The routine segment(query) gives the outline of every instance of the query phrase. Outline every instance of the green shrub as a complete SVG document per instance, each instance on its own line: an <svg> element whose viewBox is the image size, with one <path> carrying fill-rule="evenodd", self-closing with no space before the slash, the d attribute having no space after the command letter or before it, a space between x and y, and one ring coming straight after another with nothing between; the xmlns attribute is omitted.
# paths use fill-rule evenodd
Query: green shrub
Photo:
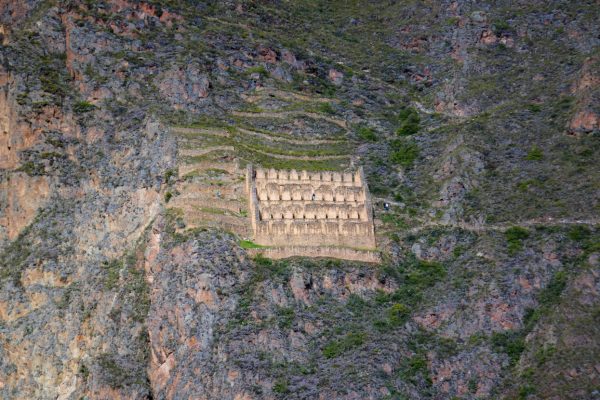
<svg viewBox="0 0 600 400"><path fill-rule="evenodd" d="M539 303L543 306L556 304L558 301L563 291L566 286L567 280L567 275L565 271L557 271L554 275L547 286L540 292L539 299Z"/></svg>
<svg viewBox="0 0 600 400"><path fill-rule="evenodd" d="M260 245L248 240L241 240L240 243L240 247L246 249L264 248L265 246Z"/></svg>
<svg viewBox="0 0 600 400"><path fill-rule="evenodd" d="M456 26L459 22L460 21L460 17L450 17L446 19L446 25L451 26Z"/></svg>
<svg viewBox="0 0 600 400"><path fill-rule="evenodd" d="M251 67L245 70L245 74L250 75L254 73L257 73L265 77L269 74L267 70L264 66L260 65L252 67Z"/></svg>
<svg viewBox="0 0 600 400"><path fill-rule="evenodd" d="M394 303L387 311L389 321L392 326L396 326L400 325L406 321L411 312L410 308L403 304L399 303Z"/></svg>
<svg viewBox="0 0 600 400"><path fill-rule="evenodd" d="M416 110L412 108L406 108L401 111L398 116L399 122L399 127L396 132L399 136L407 136L415 134L419 131L420 127L420 118Z"/></svg>
<svg viewBox="0 0 600 400"><path fill-rule="evenodd" d="M82 363L79 368L78 373L85 379L87 379L88 378L90 373L89 369L86 365Z"/></svg>
<svg viewBox="0 0 600 400"><path fill-rule="evenodd" d="M348 298L347 302L346 304L347 308L355 314L359 314L363 312L368 305L368 304L363 298L358 295L354 293L352 293Z"/></svg>
<svg viewBox="0 0 600 400"><path fill-rule="evenodd" d="M506 20L497 19L493 21L492 27L493 31L497 34L508 33L512 31L513 31L513 29Z"/></svg>
<svg viewBox="0 0 600 400"><path fill-rule="evenodd" d="M323 355L327 358L334 358L349 350L361 346L364 342L367 334L360 332L351 332L341 339L332 341L327 344L323 349Z"/></svg>
<svg viewBox="0 0 600 400"><path fill-rule="evenodd" d="M42 90L53 95L60 97L65 97L68 93L68 86L65 82L64 78L58 71L54 70L42 70L39 78L41 84Z"/></svg>
<svg viewBox="0 0 600 400"><path fill-rule="evenodd" d="M81 114L89 112L95 109L96 107L95 105L87 101L77 101L73 106L73 111L78 114Z"/></svg>
<svg viewBox="0 0 600 400"><path fill-rule="evenodd" d="M536 391L534 386L528 385L526 385L519 388L518 397L519 400L523 400L527 399L530 395L535 393Z"/></svg>
<svg viewBox="0 0 600 400"><path fill-rule="evenodd" d="M543 347L536 351L535 355L534 356L536 362L538 366L542 366L547 362L555 355L556 351L556 346L551 344L545 344Z"/></svg>
<svg viewBox="0 0 600 400"><path fill-rule="evenodd" d="M173 196L172 192L168 191L165 194L164 198L166 203L168 203Z"/></svg>
<svg viewBox="0 0 600 400"><path fill-rule="evenodd" d="M32 161L27 161L19 167L16 171L23 172L29 175L30 176L43 175L45 171L43 164L37 164Z"/></svg>
<svg viewBox="0 0 600 400"><path fill-rule="evenodd" d="M139 380L140 376L136 376L136 372L122 363L117 357L116 355L107 354L105 353L100 355L97 359L97 363L99 367L104 381L110 386L114 388L120 388L134 383Z"/></svg>
<svg viewBox="0 0 600 400"><path fill-rule="evenodd" d="M533 103L529 104L528 103L527 108L528 110L533 113L537 113L541 111L542 109L540 105Z"/></svg>
<svg viewBox="0 0 600 400"><path fill-rule="evenodd" d="M273 265L273 261L270 259L265 257L261 254L257 254L253 259L255 263L259 266L264 267L270 267Z"/></svg>
<svg viewBox="0 0 600 400"><path fill-rule="evenodd" d="M104 285L106 289L113 289L117 286L121 269L123 269L123 261L116 259L110 261L106 261L102 263L103 268L106 272L106 276L104 281Z"/></svg>
<svg viewBox="0 0 600 400"><path fill-rule="evenodd" d="M377 136L375 131L373 128L366 126L360 126L356 131L357 136L362 140L367 141L373 142L377 141Z"/></svg>
<svg viewBox="0 0 600 400"><path fill-rule="evenodd" d="M440 263L422 261L418 261L414 269L406 274L405 281L416 288L423 289L433 286L437 282L446 276L446 269Z"/></svg>
<svg viewBox="0 0 600 400"><path fill-rule="evenodd" d="M522 242L529 237L529 231L521 227L515 226L506 230L505 234L508 244L508 248L509 254L514 254L523 248Z"/></svg>
<svg viewBox="0 0 600 400"><path fill-rule="evenodd" d="M468 389L471 394L475 394L477 391L477 383L478 383L476 378L471 378L468 382Z"/></svg>
<svg viewBox="0 0 600 400"><path fill-rule="evenodd" d="M169 169L166 170L164 176L164 182L168 184L170 180L172 177L176 177L177 173L178 172L174 169L169 168Z"/></svg>
<svg viewBox="0 0 600 400"><path fill-rule="evenodd" d="M414 382L414 380L419 374L429 382L429 376L427 362L427 358L421 354L417 354L404 362L403 370L402 370L400 375L404 378Z"/></svg>
<svg viewBox="0 0 600 400"><path fill-rule="evenodd" d="M291 329L295 316L295 312L293 308L285 307L281 307L277 312L278 325L280 329Z"/></svg>
<svg viewBox="0 0 600 400"><path fill-rule="evenodd" d="M327 114L333 114L335 113L335 109L332 107L331 103L320 103L318 107L317 108L319 112Z"/></svg>
<svg viewBox="0 0 600 400"><path fill-rule="evenodd" d="M419 154L419 150L415 143L410 142L406 143L401 140L393 140L391 146L393 151L391 154L390 158L393 163L405 167L410 167L414 162Z"/></svg>
<svg viewBox="0 0 600 400"><path fill-rule="evenodd" d="M282 394L289 393L288 383L287 380L282 379L278 379L274 384L273 386L273 390L274 392Z"/></svg>
<svg viewBox="0 0 600 400"><path fill-rule="evenodd" d="M581 241L586 239L590 236L591 232L589 228L587 226L583 225L576 225L572 227L571 228L567 234L568 238L574 241Z"/></svg>
<svg viewBox="0 0 600 400"><path fill-rule="evenodd" d="M515 365L525 348L525 343L524 334L519 331L508 331L504 332L497 332L492 335L491 339L493 347L497 351L506 353L508 355L511 365Z"/></svg>
<svg viewBox="0 0 600 400"><path fill-rule="evenodd" d="M527 160L534 161L538 161L543 159L543 153L540 148L534 145L529 151L526 157Z"/></svg>

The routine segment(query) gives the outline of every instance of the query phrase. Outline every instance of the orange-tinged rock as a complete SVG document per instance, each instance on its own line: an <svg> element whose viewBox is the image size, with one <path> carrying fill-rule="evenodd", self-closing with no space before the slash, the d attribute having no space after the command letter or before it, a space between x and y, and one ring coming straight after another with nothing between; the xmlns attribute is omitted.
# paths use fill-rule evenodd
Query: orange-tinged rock
<svg viewBox="0 0 600 400"><path fill-rule="evenodd" d="M509 304L505 303L501 303L494 308L490 313L490 319L494 322L498 323L502 328L507 330L515 328L515 323L507 318L509 318L507 314L510 312L511 308Z"/></svg>
<svg viewBox="0 0 600 400"><path fill-rule="evenodd" d="M496 36L492 30L488 29L484 31L483 31L480 37L480 42L487 45L493 44L497 42L498 41L498 37Z"/></svg>
<svg viewBox="0 0 600 400"><path fill-rule="evenodd" d="M310 322L308 321L304 323L304 331L308 334L314 334L316 331L316 327Z"/></svg>
<svg viewBox="0 0 600 400"><path fill-rule="evenodd" d="M21 284L25 287L35 285L47 286L52 287L62 287L66 286L71 283L69 279L62 279L56 272L43 270L43 268L29 268L23 271L21 279Z"/></svg>
<svg viewBox="0 0 600 400"><path fill-rule="evenodd" d="M156 369L150 372L151 380L154 386L161 389L164 388L171 375L170 376L171 371L176 365L175 354L170 354L167 358L165 362Z"/></svg>
<svg viewBox="0 0 600 400"><path fill-rule="evenodd" d="M518 279L518 281L519 285L523 288L525 292L529 292L532 288L532 285L528 279L522 276L521 275Z"/></svg>
<svg viewBox="0 0 600 400"><path fill-rule="evenodd" d="M239 371L235 370L229 370L227 374L227 380L230 384L232 387L239 376Z"/></svg>
<svg viewBox="0 0 600 400"><path fill-rule="evenodd" d="M585 110L579 112L575 114L568 127L572 130L578 130L591 131L595 129L600 129L600 116L594 112L590 110Z"/></svg>
<svg viewBox="0 0 600 400"><path fill-rule="evenodd" d="M291 289L295 299L299 301L302 301L307 304L310 304L309 295L304 281L304 277L300 274L294 273L289 281Z"/></svg>

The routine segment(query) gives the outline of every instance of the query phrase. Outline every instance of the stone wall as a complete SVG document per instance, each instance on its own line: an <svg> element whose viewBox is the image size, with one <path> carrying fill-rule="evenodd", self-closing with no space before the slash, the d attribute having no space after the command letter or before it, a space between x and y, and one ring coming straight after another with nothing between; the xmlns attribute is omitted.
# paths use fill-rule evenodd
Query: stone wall
<svg viewBox="0 0 600 400"><path fill-rule="evenodd" d="M341 247L372 250L376 248L370 197L362 169L351 173L294 171L254 168L248 165L246 180L249 202L249 213L256 243L267 246L296 248L293 255L308 247ZM322 250L312 250L303 255L324 254ZM278 250L277 254L285 254L284 250ZM343 255L338 249L334 254Z"/></svg>
<svg viewBox="0 0 600 400"><path fill-rule="evenodd" d="M292 246L290 247L273 247L254 249L248 250L251 255L256 255L260 254L265 257L273 259L280 259L298 256L309 257L316 257L337 258L355 261L374 263L382 262L378 251L359 250L350 248L326 246L319 247L313 246Z"/></svg>

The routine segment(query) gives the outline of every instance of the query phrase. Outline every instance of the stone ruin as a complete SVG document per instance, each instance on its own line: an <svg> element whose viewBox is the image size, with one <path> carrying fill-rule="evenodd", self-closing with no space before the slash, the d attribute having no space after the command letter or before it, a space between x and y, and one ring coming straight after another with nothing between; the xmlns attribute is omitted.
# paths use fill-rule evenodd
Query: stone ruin
<svg viewBox="0 0 600 400"><path fill-rule="evenodd" d="M333 172L329 171L315 172L254 168L249 164L246 173L246 188L249 199L249 212L255 243L269 247L259 250L266 256L273 258L282 258L294 256L330 257L372 262L379 262L379 257L376 248L371 200L362 168L354 172Z"/></svg>

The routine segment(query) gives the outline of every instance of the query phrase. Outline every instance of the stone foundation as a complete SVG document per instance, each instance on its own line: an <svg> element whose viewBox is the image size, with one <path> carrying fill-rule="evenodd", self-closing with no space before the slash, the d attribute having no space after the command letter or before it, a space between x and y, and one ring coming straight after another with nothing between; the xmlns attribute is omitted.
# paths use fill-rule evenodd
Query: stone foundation
<svg viewBox="0 0 600 400"><path fill-rule="evenodd" d="M381 262L381 258L379 252L375 251L363 250L349 248L337 247L298 246L293 246L289 247L271 247L255 249L249 249L248 252L252 255L256 255L260 254L265 257L273 259L283 259L298 256L320 258L336 258L362 262L377 263Z"/></svg>

